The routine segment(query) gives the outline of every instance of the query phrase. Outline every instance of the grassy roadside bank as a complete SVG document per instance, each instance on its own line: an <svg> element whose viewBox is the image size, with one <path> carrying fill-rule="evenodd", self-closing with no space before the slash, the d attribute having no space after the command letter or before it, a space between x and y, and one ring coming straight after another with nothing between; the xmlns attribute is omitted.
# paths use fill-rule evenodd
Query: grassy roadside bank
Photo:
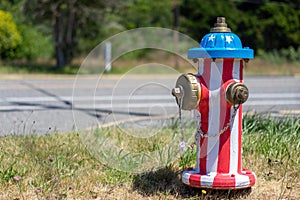
<svg viewBox="0 0 300 200"><path fill-rule="evenodd" d="M159 54L155 54L149 57L151 58L135 59L129 60L120 58L112 63L112 69L111 74L123 74L134 68L142 65L149 64L153 63L171 67L178 71L182 73L188 73L186 72L196 73L196 69L189 63L182 58L178 58L177 62L178 66L176 69L175 65L175 61L174 56L163 56ZM78 59L70 65L63 68L58 68L51 62L52 64L44 63L46 62L31 64L8 64L0 63L0 75L11 74L18 74L22 75L27 74L42 74L65 75L75 75L77 74L83 59ZM300 63L295 62L293 63L286 62L276 63L258 58L256 58L246 63L244 73L247 75L300 75ZM161 71L155 71L144 68L146 69L141 73L158 73L156 74L166 73L162 66ZM99 66L96 71L104 70L104 67ZM90 69L93 75L93 69ZM88 73L88 69L86 73Z"/></svg>
<svg viewBox="0 0 300 200"><path fill-rule="evenodd" d="M256 173L258 178L257 183L252 190L239 192L233 191L221 191L199 190L186 187L180 182L180 175L183 167L193 165L195 160L188 158L195 153L189 150L182 158L172 165L159 170L153 170L140 174L118 171L103 165L92 157L81 142L78 134L74 133L56 134L41 136L14 136L0 137L0 199L191 199L269 199L300 199L300 193L300 122L300 118L283 119L254 116L245 116L243 123L244 127L243 146L243 165Z"/></svg>

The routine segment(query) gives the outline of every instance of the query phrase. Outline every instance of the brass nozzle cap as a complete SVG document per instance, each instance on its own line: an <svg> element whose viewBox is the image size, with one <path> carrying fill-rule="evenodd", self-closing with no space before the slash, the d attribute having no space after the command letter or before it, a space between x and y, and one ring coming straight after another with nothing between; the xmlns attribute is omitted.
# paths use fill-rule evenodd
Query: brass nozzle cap
<svg viewBox="0 0 300 200"><path fill-rule="evenodd" d="M226 90L226 97L227 101L233 105L242 104L247 101L249 95L249 91L247 87L242 83L236 82L232 82L234 83L229 84Z"/></svg>

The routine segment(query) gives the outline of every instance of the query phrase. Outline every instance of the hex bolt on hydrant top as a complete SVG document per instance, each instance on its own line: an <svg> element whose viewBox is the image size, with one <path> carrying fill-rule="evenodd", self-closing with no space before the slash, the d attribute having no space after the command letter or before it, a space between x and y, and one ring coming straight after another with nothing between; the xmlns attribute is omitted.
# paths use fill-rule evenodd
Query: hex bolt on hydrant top
<svg viewBox="0 0 300 200"><path fill-rule="evenodd" d="M204 188L225 189L247 188L253 186L256 181L256 177L254 173L242 167L242 104L247 101L249 94L248 88L243 83L243 69L244 61L252 59L254 54L253 50L247 47L242 47L242 44L238 36L231 32L231 29L227 27L224 17L218 17L214 27L202 39L199 47L193 48L188 50L188 57L198 63L198 74L183 74L177 80L175 87L172 92L175 97L180 110L195 110L197 120L198 120L195 137L197 148L197 162L195 168L188 169L182 173L182 180L184 184L194 187Z"/></svg>

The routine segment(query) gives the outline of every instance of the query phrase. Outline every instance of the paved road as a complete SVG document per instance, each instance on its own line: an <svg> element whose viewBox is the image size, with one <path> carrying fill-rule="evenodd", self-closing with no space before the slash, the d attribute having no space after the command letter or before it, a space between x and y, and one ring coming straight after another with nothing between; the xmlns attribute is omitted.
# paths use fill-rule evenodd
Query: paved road
<svg viewBox="0 0 300 200"><path fill-rule="evenodd" d="M122 76L105 76L101 77L89 76L85 76L75 81L75 77L47 77L5 78L0 80L0 118L1 122L0 135L37 133L40 134L70 131L78 129L85 129L96 125L103 124L118 120L128 120L139 117L143 117L151 119L155 116L160 115L172 115L177 114L177 109L175 101L170 92L174 85L179 74L173 75L140 76L136 75ZM300 115L300 77L275 77L247 76L243 79L250 91L250 97L243 107L244 111L277 114L293 114Z"/></svg>

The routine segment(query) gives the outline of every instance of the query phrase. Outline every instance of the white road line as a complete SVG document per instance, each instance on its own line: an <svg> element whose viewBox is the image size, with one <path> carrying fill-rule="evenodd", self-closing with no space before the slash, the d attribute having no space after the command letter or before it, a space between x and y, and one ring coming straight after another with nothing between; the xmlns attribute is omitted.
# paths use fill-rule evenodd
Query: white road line
<svg viewBox="0 0 300 200"><path fill-rule="evenodd" d="M244 102L246 103L242 105L249 106L266 105L300 105L300 100L266 100L256 101L252 101L248 100L250 101Z"/></svg>
<svg viewBox="0 0 300 200"><path fill-rule="evenodd" d="M109 110L119 109L121 108L126 110L128 108L147 108L152 109L150 108L156 107L160 109L162 108L169 107L174 107L175 110L177 110L176 107L177 107L175 102L172 102L168 103L156 103L158 104L152 103L144 103L124 104L90 104L78 105L74 107L75 111L77 109L111 109ZM47 109L47 105L45 105L45 107L39 105L37 106L33 106L29 105L31 106L0 106L0 111L8 111L15 110L13 111L26 110L42 110ZM70 107L65 107L58 107L58 109L73 109ZM51 109L56 109L54 108L48 108Z"/></svg>
<svg viewBox="0 0 300 200"><path fill-rule="evenodd" d="M129 96L125 95L121 96L118 95L114 96L81 96L77 97L67 96L51 97L47 96L43 97L9 97L0 99L0 103L3 102L43 102L64 101L72 101L76 102L83 101L102 101L123 100L174 100L174 98L171 94L169 95L139 95Z"/></svg>
<svg viewBox="0 0 300 200"><path fill-rule="evenodd" d="M257 93L251 94L251 93L250 91L249 98L300 98L300 93Z"/></svg>
<svg viewBox="0 0 300 200"><path fill-rule="evenodd" d="M111 109L109 110L120 109L141 108L148 108L150 109L154 107L161 108L172 108L177 109L177 106L173 98L173 102L150 102L152 103L146 102L122 103L108 103L102 104L103 103L78 104L74 105L75 110L76 109ZM300 100L273 100L271 101L249 101L244 104L244 106L264 106L268 105L270 106L275 105L273 106L282 105L299 105L300 107ZM51 108L51 106L52 105L47 105L43 106L39 105L37 106L27 105L29 106L7 105L2 105L4 106L0 106L0 111L9 111L14 110L18 111L23 110L41 110L48 109L47 106L50 106L49 110L50 109L55 109L55 108ZM70 107L64 106L60 107L57 108L58 109L70 109Z"/></svg>
<svg viewBox="0 0 300 200"><path fill-rule="evenodd" d="M76 102L85 101L105 101L126 100L174 100L174 98L171 94L169 95L135 95L131 96L127 95L122 95L109 96L111 95L103 96L65 96L53 97L49 96L37 97L4 97L0 98L0 103L5 102L47 102L68 101L72 101ZM296 93L272 93L260 94L256 93L254 94L250 94L249 100L247 101L252 101L252 103L254 99L284 99L296 98L300 98L300 94ZM269 101L267 102L277 101L281 101L279 100L273 100Z"/></svg>

